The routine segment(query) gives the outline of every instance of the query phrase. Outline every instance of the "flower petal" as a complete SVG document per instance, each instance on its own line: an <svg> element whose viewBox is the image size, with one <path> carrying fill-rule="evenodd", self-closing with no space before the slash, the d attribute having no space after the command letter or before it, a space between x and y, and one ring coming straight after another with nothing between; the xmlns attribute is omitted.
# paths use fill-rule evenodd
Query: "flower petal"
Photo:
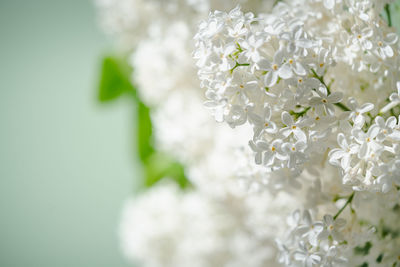
<svg viewBox="0 0 400 267"><path fill-rule="evenodd" d="M282 111L281 117L282 121L285 125L289 126L293 125L294 122L292 117L288 112L284 111L283 113Z"/></svg>
<svg viewBox="0 0 400 267"><path fill-rule="evenodd" d="M264 78L264 82L267 87L271 87L275 85L278 79L278 75L277 72L273 71L269 71L265 76Z"/></svg>

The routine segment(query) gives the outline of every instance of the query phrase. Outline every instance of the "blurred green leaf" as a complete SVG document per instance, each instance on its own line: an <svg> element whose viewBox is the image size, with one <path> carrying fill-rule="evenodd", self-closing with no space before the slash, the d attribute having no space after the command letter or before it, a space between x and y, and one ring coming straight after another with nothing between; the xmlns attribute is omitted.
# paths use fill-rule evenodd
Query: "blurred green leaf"
<svg viewBox="0 0 400 267"><path fill-rule="evenodd" d="M134 87L131 82L130 78L132 70L126 62L126 60L115 57L105 57L102 64L100 84L99 87L99 101L106 102L114 99L125 93L130 93L137 107L136 144L138 154L144 168L145 176L141 184L147 189L159 181L165 178L171 179L184 188L188 187L191 184L185 175L183 166L171 157L165 153L159 152L153 147L152 124L150 113L150 108L143 103L138 96Z"/></svg>
<svg viewBox="0 0 400 267"><path fill-rule="evenodd" d="M145 164L145 169L146 175L145 186L150 187L162 179L168 178L176 182L181 188L187 188L190 184L185 175L183 166L170 157L164 153L160 152L156 152L149 156Z"/></svg>
<svg viewBox="0 0 400 267"><path fill-rule="evenodd" d="M162 152L156 151L153 146L152 129L152 125L150 113L150 108L140 101L139 100L138 107L137 144L139 157L144 166L145 174L144 186L148 188L152 186L159 181L165 178L169 178L179 184L181 188L185 188L190 185L190 183L185 175L183 166L167 154Z"/></svg>
<svg viewBox="0 0 400 267"><path fill-rule="evenodd" d="M370 250L372 246L372 243L368 241L369 242L366 242L364 246L358 246L354 248L354 253L357 255L368 255Z"/></svg>
<svg viewBox="0 0 400 267"><path fill-rule="evenodd" d="M102 63L101 74L98 97L101 102L104 102L112 100L118 97L125 92L135 92L135 90L131 83L130 78L131 69L125 60L114 57L109 56L104 58Z"/></svg>
<svg viewBox="0 0 400 267"><path fill-rule="evenodd" d="M154 152L152 137L152 124L150 114L150 109L143 103L140 100L137 104L138 109L137 110L138 117L137 120L138 125L137 126L137 146L139 157L142 162L145 162L150 155Z"/></svg>
<svg viewBox="0 0 400 267"><path fill-rule="evenodd" d="M399 35L400 33L400 0L396 0L390 4L386 4L382 13L381 16L388 24L390 26L394 27Z"/></svg>
<svg viewBox="0 0 400 267"><path fill-rule="evenodd" d="M398 34L400 34L400 0L396 0L392 5L391 11L392 19L393 26L396 28Z"/></svg>

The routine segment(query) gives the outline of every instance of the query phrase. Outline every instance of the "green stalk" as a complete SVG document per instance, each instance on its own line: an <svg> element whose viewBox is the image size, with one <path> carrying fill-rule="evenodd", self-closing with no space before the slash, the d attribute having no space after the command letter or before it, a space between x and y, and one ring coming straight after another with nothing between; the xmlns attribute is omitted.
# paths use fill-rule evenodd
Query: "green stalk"
<svg viewBox="0 0 400 267"><path fill-rule="evenodd" d="M386 4L384 8L385 11L387 16L388 22L388 26L391 27L392 27L392 21L391 16L390 5L388 4Z"/></svg>
<svg viewBox="0 0 400 267"><path fill-rule="evenodd" d="M347 106L341 103L335 103L334 105L340 108L344 111L351 111Z"/></svg>
<svg viewBox="0 0 400 267"><path fill-rule="evenodd" d="M323 78L323 76L319 76L314 69L311 69L312 72L315 78L317 78L326 88L329 96L331 94L330 87L330 86L326 84ZM335 103L334 105L338 107L344 111L351 111L351 109L347 107L347 106L342 103Z"/></svg>
<svg viewBox="0 0 400 267"><path fill-rule="evenodd" d="M353 200L355 193L354 191L349 197L344 206L337 212L333 218L335 221L337 218L343 211Z"/></svg>

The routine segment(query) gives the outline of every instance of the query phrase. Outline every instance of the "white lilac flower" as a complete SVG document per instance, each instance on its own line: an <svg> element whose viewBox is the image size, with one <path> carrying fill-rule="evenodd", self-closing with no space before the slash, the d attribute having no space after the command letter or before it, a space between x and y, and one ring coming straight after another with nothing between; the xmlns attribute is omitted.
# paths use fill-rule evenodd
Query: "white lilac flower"
<svg viewBox="0 0 400 267"><path fill-rule="evenodd" d="M338 92L334 92L334 93L328 95L328 92L326 87L322 86L323 87L319 87L315 92L319 95L315 96L310 99L310 105L319 108L322 106L327 114L332 116L335 112L333 104L339 103L342 99L342 93ZM323 115L322 111L319 114Z"/></svg>
<svg viewBox="0 0 400 267"><path fill-rule="evenodd" d="M363 28L358 25L354 25L351 29L354 35L353 40L352 38L352 43L355 44L359 45L361 49L368 50L372 49L373 46L371 41L370 40L374 33L372 29L368 26L363 27Z"/></svg>
<svg viewBox="0 0 400 267"><path fill-rule="evenodd" d="M380 172L383 173L376 178L375 183L379 188L379 192L380 191L383 193L387 193L391 190L397 188L395 187L400 185L400 160L396 160L393 162L391 162L387 164L382 164L380 167Z"/></svg>
<svg viewBox="0 0 400 267"><path fill-rule="evenodd" d="M344 223L343 219L334 220L332 215L324 214L324 222L319 221L315 221L308 210L303 211L303 216L300 216L300 211L296 209L288 219L288 224L289 228L287 237L285 241L278 239L277 245L280 252L279 259L288 266L340 266L347 262L344 247L339 244L343 239L341 232L346 230L343 229Z"/></svg>
<svg viewBox="0 0 400 267"><path fill-rule="evenodd" d="M280 128L280 133L286 138L290 136L292 134L295 136L298 141L302 141L305 145L306 140L307 142L307 137L302 128L306 125L305 120L299 119L299 120L295 122L292 117L288 112L284 111L281 116L282 122L287 126L281 129Z"/></svg>
<svg viewBox="0 0 400 267"><path fill-rule="evenodd" d="M310 213L306 210L303 214L303 223L296 228L295 232L303 237L307 237L309 243L313 246L317 246L320 235L323 231L324 229L324 225L322 222L318 221L314 222L311 217Z"/></svg>
<svg viewBox="0 0 400 267"><path fill-rule="evenodd" d="M272 112L270 107L266 104L264 107L264 111L263 112L262 117L257 115L252 118L252 119L254 123L254 138L259 137L261 134L266 133L272 134L277 132L277 127L275 123L271 120Z"/></svg>
<svg viewBox="0 0 400 267"><path fill-rule="evenodd" d="M361 158L370 157L372 153L379 153L382 149L383 148L381 143L377 140L376 139L379 133L379 126L377 125L372 125L368 130L366 133L362 130L358 129L354 129L352 133L356 141L360 144L360 148L358 152L358 157Z"/></svg>
<svg viewBox="0 0 400 267"><path fill-rule="evenodd" d="M275 161L278 160L282 161L286 159L286 157L279 151L281 151L283 147L282 148L283 141L279 139L276 139L269 144L269 149L267 149L264 153L264 157L263 164L268 167L273 166L275 165Z"/></svg>
<svg viewBox="0 0 400 267"><path fill-rule="evenodd" d="M300 140L295 143L283 143L282 146L282 155L287 157L288 162L287 163L287 167L290 168L296 168L296 166L301 164L305 162L306 158L304 151L306 147L306 143Z"/></svg>
<svg viewBox="0 0 400 267"><path fill-rule="evenodd" d="M270 149L268 143L261 141L256 142L252 141L249 141L249 144L251 148L255 153L255 163L257 164L261 164L263 161L263 157L264 153ZM276 151L276 148L275 147L271 148L275 151Z"/></svg>
<svg viewBox="0 0 400 267"><path fill-rule="evenodd" d="M327 49L322 47L317 47L319 48L315 48L312 55L312 59L310 59L310 62L313 66L314 64L313 69L319 76L323 76L325 73L327 66L330 66L334 64L332 56L330 50ZM313 87L316 88L318 87Z"/></svg>
<svg viewBox="0 0 400 267"><path fill-rule="evenodd" d="M335 240L339 241L343 241L344 238L342 233L341 232L346 224L346 220L339 218L335 220L332 215L328 214L324 216L323 221L324 225L324 229L320 236L319 236L322 240L324 237L328 238L329 236Z"/></svg>
<svg viewBox="0 0 400 267"><path fill-rule="evenodd" d="M273 61L271 62L265 59L261 60L257 65L261 70L266 72L266 75L264 77L264 83L266 87L271 87L277 84L278 78L287 79L291 78L293 74L292 73L290 68L288 64L284 63L284 54L283 50L277 50L274 55L273 57Z"/></svg>
<svg viewBox="0 0 400 267"><path fill-rule="evenodd" d="M291 259L292 257L290 251L280 240L276 240L276 244L279 250L278 261L280 263L285 265L286 266L290 266L291 264Z"/></svg>
<svg viewBox="0 0 400 267"><path fill-rule="evenodd" d="M323 0L323 5L324 3L325 8L332 10L335 6L335 0Z"/></svg>
<svg viewBox="0 0 400 267"><path fill-rule="evenodd" d="M229 112L225 117L226 122L233 128L237 126L242 125L247 122L248 116L248 112L254 107L250 104L244 106L236 104L237 105L232 105L229 111Z"/></svg>
<svg viewBox="0 0 400 267"><path fill-rule="evenodd" d="M354 98L350 98L348 101L348 105L351 110L350 115L349 113L349 118L352 119L353 123L357 126L361 128L364 124L365 122L365 118L364 114L374 109L374 105L370 103L366 103L360 106Z"/></svg>
<svg viewBox="0 0 400 267"><path fill-rule="evenodd" d="M377 116L375 119L375 124L379 126L380 131L376 138L378 141L382 141L386 139L388 136L395 137L393 136L398 136L398 132L394 130L395 125L396 127L397 121L396 117L392 116L387 119L385 123L385 119L380 116Z"/></svg>
<svg viewBox="0 0 400 267"><path fill-rule="evenodd" d="M328 267L344 266L347 264L348 260L339 254L338 249L336 246L331 246L328 251L324 257L323 262L322 260L321 266Z"/></svg>
<svg viewBox="0 0 400 267"><path fill-rule="evenodd" d="M385 113L392 109L393 108L400 104L400 92L398 93L392 93L389 98L390 102L380 110L380 113ZM397 86L399 91L400 91L400 86L398 82Z"/></svg>
<svg viewBox="0 0 400 267"><path fill-rule="evenodd" d="M230 103L235 104L244 104L248 103L252 96L256 94L255 90L259 89L258 83L253 77L249 75L245 72L239 71L235 71L227 86L225 90L225 94L227 97Z"/></svg>
<svg viewBox="0 0 400 267"><path fill-rule="evenodd" d="M288 79L294 76L294 75L301 76L305 76L307 73L305 68L302 64L298 57L294 55L285 55L285 62L281 68L280 75L281 79Z"/></svg>
<svg viewBox="0 0 400 267"><path fill-rule="evenodd" d="M250 59L254 62L257 63L260 59L261 58L260 54L258 50L263 44L264 42L264 38L256 37L255 35L251 35L249 39L246 41L241 42L241 44L242 48L246 50L245 54L244 55L248 58L246 59ZM241 26L241 29L243 25L238 24Z"/></svg>
<svg viewBox="0 0 400 267"><path fill-rule="evenodd" d="M307 49L311 48L315 45L313 41L309 39L306 32L304 32L303 28L299 25L294 24L295 26L289 31L284 31L278 36L283 40L287 41L286 49L287 53L292 54L307 55L308 51ZM304 75L305 71L304 67L296 64L293 68L298 75ZM290 63L291 62L287 61L288 63L293 64L294 62ZM300 74L299 72L304 73L304 74Z"/></svg>
<svg viewBox="0 0 400 267"><path fill-rule="evenodd" d="M394 56L394 51L392 47L398 40L398 35L394 33L388 33L385 37L381 31L378 31L378 36L375 37L377 41L376 42L376 46L377 54L383 59L390 58Z"/></svg>
<svg viewBox="0 0 400 267"><path fill-rule="evenodd" d="M336 148L330 151L329 155L330 161L333 165L334 164L341 166L343 169L347 169L350 165L352 156L358 154L360 147L358 144L349 144L349 143L346 137L341 133L339 133L337 137L337 141L340 147L341 148Z"/></svg>
<svg viewBox="0 0 400 267"><path fill-rule="evenodd" d="M321 263L322 257L322 256L317 253L314 252L307 249L306 245L302 242L300 242L298 250L294 252L294 259L297 261L301 262L301 266L306 267L310 267L317 266Z"/></svg>

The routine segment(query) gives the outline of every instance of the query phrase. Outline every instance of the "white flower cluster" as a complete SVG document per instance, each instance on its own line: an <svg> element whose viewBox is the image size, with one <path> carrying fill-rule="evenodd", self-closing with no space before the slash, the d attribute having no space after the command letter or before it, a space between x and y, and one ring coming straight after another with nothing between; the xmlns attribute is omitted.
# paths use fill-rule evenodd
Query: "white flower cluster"
<svg viewBox="0 0 400 267"><path fill-rule="evenodd" d="M359 124L358 125L355 118L353 126L349 128L350 132L339 133L337 137L340 148L336 148L329 152L329 157L331 163L340 167L343 173L343 182L353 185L355 190L368 190L386 193L392 190L398 190L400 185L400 152L399 148L400 142L400 126L396 117L392 116L386 120L378 115L366 132L361 128L365 125Z"/></svg>
<svg viewBox="0 0 400 267"><path fill-rule="evenodd" d="M152 267L163 266L196 266L200 267L269 266L400 266L400 150L400 42L394 29L381 16L391 0L171 0L95 0L99 7L101 20L107 31L116 34L130 54L129 60L133 68L132 79L144 103L150 107L156 148L172 155L185 165L185 173L194 187L183 191L168 183L160 183L127 202L121 224L120 236L125 254L133 262ZM203 104L213 111L213 119Z"/></svg>
<svg viewBox="0 0 400 267"><path fill-rule="evenodd" d="M374 256L367 240L382 243L378 233L372 234L374 228L359 227L363 219L354 216L346 227L343 218L337 218L353 200L356 191L361 195L360 191L388 194L380 197L390 203L383 213L390 214L399 202L400 178L399 168L400 114L399 104L400 86L400 64L398 34L379 16L388 1L300 1L280 2L270 14L256 16L251 13L243 13L239 6L228 13L217 11L210 14L208 20L202 22L195 37L196 47L194 54L202 87L206 88L206 106L211 109L217 121L225 122L233 128L249 124L253 129L249 144L254 153L255 163L265 168L254 176L247 175L247 184L261 181L269 191L276 189L290 192L290 188L303 188L296 197L322 217L322 221L313 221L307 210L301 218L299 211L294 212L286 242L277 241L281 251L280 262L288 266L369 266L396 262L395 258L386 257L383 263L384 248L378 246L375 261L357 259L357 253ZM321 212L333 210L328 201L333 199L339 212L334 216ZM326 161L340 169L340 174L328 179L334 170L325 165ZM370 227L377 225L369 213L365 220ZM369 199L369 205L379 206L377 199ZM341 202L342 194L348 194L347 202ZM390 244L399 242L396 237L391 236ZM350 206L352 214L362 213ZM382 214L380 218L384 222L387 215Z"/></svg>
<svg viewBox="0 0 400 267"><path fill-rule="evenodd" d="M279 260L287 266L313 266L317 265L322 266L344 266L342 265L348 261L342 256L345 245L344 238L342 233L346 222L344 219L335 220L331 215L326 215L323 217L323 221L313 221L310 212L306 209L301 217L300 210L296 210L288 220L288 224L292 226L286 243L282 243L278 242L281 252Z"/></svg>
<svg viewBox="0 0 400 267"><path fill-rule="evenodd" d="M234 196L224 199L211 198L200 192L182 192L173 184L167 183L158 185L136 199L129 200L125 205L120 232L124 252L129 259L136 261L147 266L183 267L190 266L198 267L209 266L255 266L270 266L274 265L277 250L273 243L273 232L263 230L275 228L274 234L281 233L285 227L279 227L279 221L267 220L264 214L275 213L279 210L287 210L287 206L291 204L288 198L283 196L273 199L266 194L256 197Z"/></svg>
<svg viewBox="0 0 400 267"><path fill-rule="evenodd" d="M124 49L131 50L146 37L158 37L170 29L170 22L184 22L186 26L191 28L191 32L195 31L198 21L206 16L210 10L228 10L232 8L236 5L241 4L247 10L257 10L268 11L272 6L275 1L269 0L172 0L94 0L99 11L100 23L106 32L116 37L120 42Z"/></svg>
<svg viewBox="0 0 400 267"><path fill-rule="evenodd" d="M340 212L333 216L326 213L321 220L314 220L309 210L305 210L302 214L298 209L288 217L287 222L289 229L288 233L284 240L285 241L277 240L277 245L280 251L278 261L282 263L286 266L327 266L331 267L336 266L397 266L399 249L398 250L399 242L398 238L393 238L393 234L398 235L393 230L392 226L398 224L394 220L398 219L397 215L390 214L387 218L384 226L382 220L374 226L370 226L356 223L354 219L349 222L341 218L337 218Z"/></svg>
<svg viewBox="0 0 400 267"><path fill-rule="evenodd" d="M212 108L217 121L226 121L232 128L247 123L253 126L253 135L249 143L255 154L255 161L274 171L285 168L296 174L302 173L306 163L323 156L333 148L329 142L337 136L341 150L334 149L329 155L331 163L341 161L344 182L354 184L358 190L371 189L372 179L379 181L381 191L389 191L394 178L376 178L382 173L396 168L398 140L397 120L393 116L386 121L376 111L373 104L358 105L353 96L360 96L361 100L374 96L376 105L384 104L400 78L400 65L398 37L375 13L373 2L364 0L362 5L356 1L347 1L334 5L334 1L325 1L322 6L304 1L295 1L291 5L279 4L272 14L256 17L251 13L243 13L238 6L229 13L216 11L210 15L208 20L202 23L196 36L197 48L194 55L196 59L202 86L206 88L206 106ZM361 74L371 76L350 88L342 86ZM329 34L317 24L330 24L335 22L340 26ZM397 106L398 93L394 93L391 97L390 107L383 107L384 111ZM324 18L321 13L330 11L334 6L338 11L337 16ZM348 145L343 135L349 136L353 144ZM351 22L355 25L347 28L346 24ZM336 22L342 16L346 21ZM373 118L376 124L370 125ZM343 70L349 71L344 75Z"/></svg>

